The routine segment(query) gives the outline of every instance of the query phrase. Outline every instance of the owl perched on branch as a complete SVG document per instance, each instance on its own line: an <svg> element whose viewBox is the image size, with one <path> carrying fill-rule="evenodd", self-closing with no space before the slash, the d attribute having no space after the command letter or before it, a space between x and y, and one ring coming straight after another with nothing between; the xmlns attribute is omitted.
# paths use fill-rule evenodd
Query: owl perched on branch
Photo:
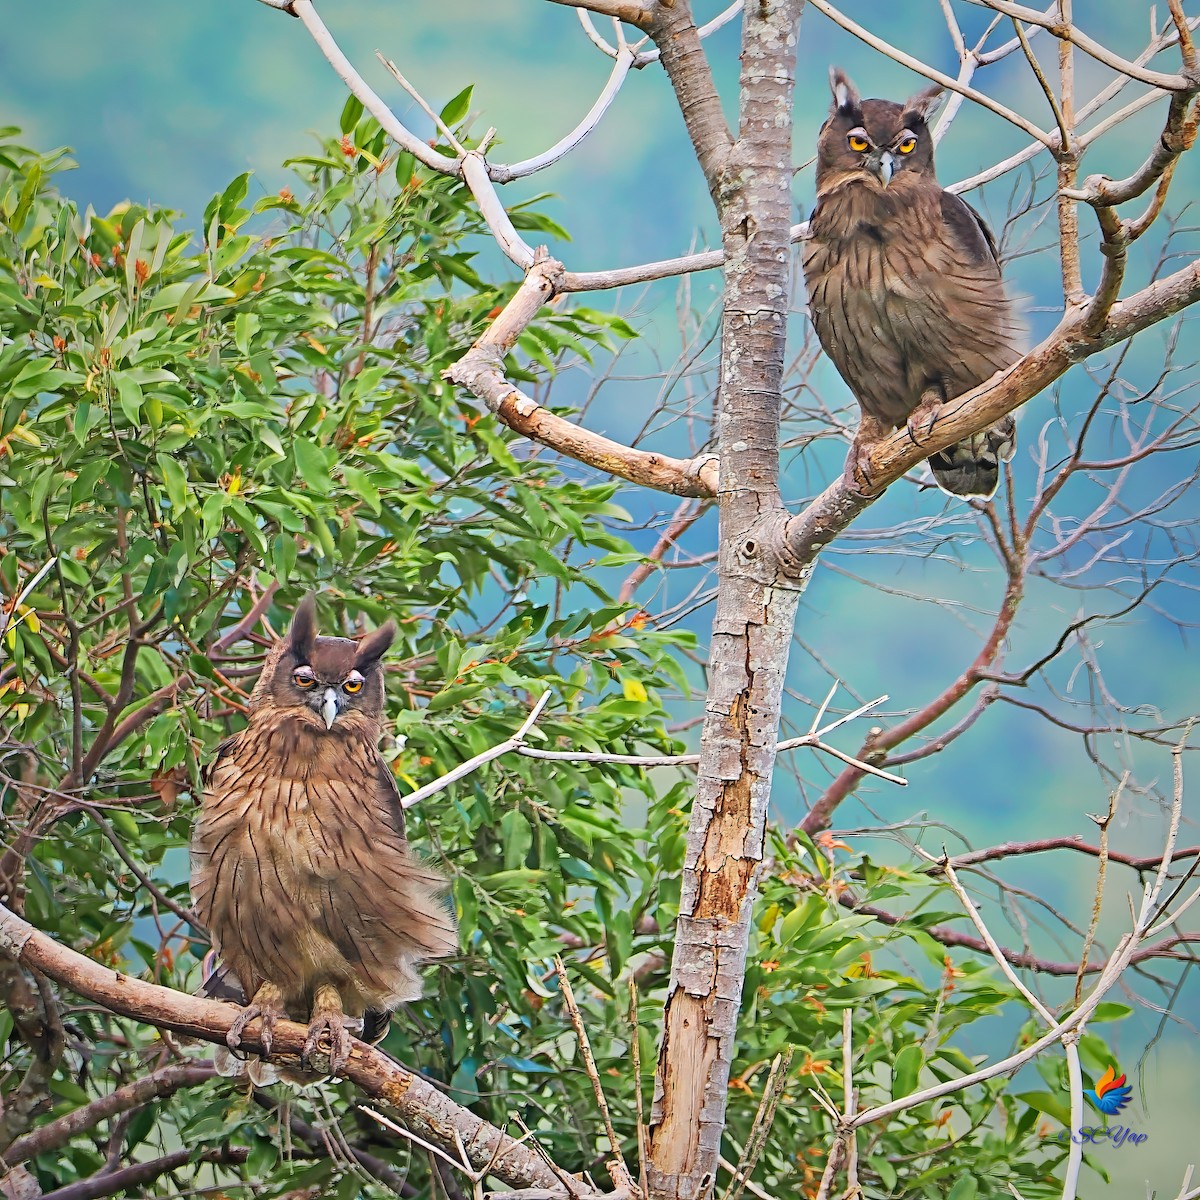
<svg viewBox="0 0 1200 1200"><path fill-rule="evenodd" d="M262 1018L262 1043L269 1050L273 1025L281 1017L309 1022L303 1058L327 1057L331 1074L341 1074L350 1055L350 1026L378 1033L397 1004L420 995L419 965L456 950L455 922L443 896L445 880L414 857L406 839L403 810L392 774L378 750L384 695L382 659L397 631L391 621L359 640L317 636L314 595L301 602L287 634L272 648L250 699L248 725L217 748L192 843L192 893L197 914L207 927L227 973L236 977L250 1002L229 1030L228 1045L235 1051L249 1022Z"/></svg>
<svg viewBox="0 0 1200 1200"><path fill-rule="evenodd" d="M833 105L818 142L817 201L802 258L810 310L820 343L859 401L864 416L847 469L865 476L865 446L904 424L918 445L929 433L941 404L967 391L1021 358L1023 329L1002 283L995 242L983 219L967 203L939 187L934 171L933 144L927 121L942 89L924 89L903 104L861 97L844 72L831 69ZM1015 421L1010 414L988 428L929 457L937 484L951 494L990 497L997 488L1001 462L1010 459L1015 447Z"/></svg>

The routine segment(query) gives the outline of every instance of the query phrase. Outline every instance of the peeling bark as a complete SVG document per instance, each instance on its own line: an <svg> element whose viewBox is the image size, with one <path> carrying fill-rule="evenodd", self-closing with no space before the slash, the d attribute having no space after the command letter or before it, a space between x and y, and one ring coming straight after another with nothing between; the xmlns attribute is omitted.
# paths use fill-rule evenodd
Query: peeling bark
<svg viewBox="0 0 1200 1200"><path fill-rule="evenodd" d="M797 604L808 572L796 570L781 539L785 514L778 490L779 421L789 279L792 94L799 1L764 2L749 6L744 16L740 126L737 140L719 166L719 179L705 168L720 209L726 269L721 392L717 424L720 528L719 587L696 796L690 822L681 901L650 1124L648 1181L655 1200L703 1200L715 1185L754 899L761 860L785 673ZM671 61L664 48L664 67L683 73L690 60ZM680 97L696 92L673 73L672 81Z"/></svg>

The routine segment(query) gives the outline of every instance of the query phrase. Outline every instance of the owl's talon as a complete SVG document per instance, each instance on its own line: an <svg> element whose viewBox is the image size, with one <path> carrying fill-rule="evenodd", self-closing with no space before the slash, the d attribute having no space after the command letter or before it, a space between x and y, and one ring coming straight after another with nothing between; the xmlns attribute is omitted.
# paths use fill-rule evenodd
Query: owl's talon
<svg viewBox="0 0 1200 1200"><path fill-rule="evenodd" d="M326 1012L315 1016L308 1026L308 1032L301 1057L302 1065L326 1072L337 1077L343 1073L350 1057L352 1042L341 1013Z"/></svg>
<svg viewBox="0 0 1200 1200"><path fill-rule="evenodd" d="M303 1065L327 1071L336 1076L343 1074L351 1052L351 1039L338 990L332 984L322 984L316 991L301 1061Z"/></svg>
<svg viewBox="0 0 1200 1200"><path fill-rule="evenodd" d="M919 404L908 416L905 426L909 437L914 445L920 447L930 438L944 402L943 396L938 391L930 390L924 393Z"/></svg>
<svg viewBox="0 0 1200 1200"><path fill-rule="evenodd" d="M844 469L844 477L848 486L858 494L870 495L876 493L871 468L870 448L873 443L860 441L857 437L851 445Z"/></svg>
<svg viewBox="0 0 1200 1200"><path fill-rule="evenodd" d="M242 1036L253 1021L261 1018L260 1039L263 1053L270 1053L276 1022L283 1014L282 996L274 985L265 982L255 994L251 1004L243 1008L231 1026L225 1038L226 1044L231 1052L247 1057L241 1046Z"/></svg>

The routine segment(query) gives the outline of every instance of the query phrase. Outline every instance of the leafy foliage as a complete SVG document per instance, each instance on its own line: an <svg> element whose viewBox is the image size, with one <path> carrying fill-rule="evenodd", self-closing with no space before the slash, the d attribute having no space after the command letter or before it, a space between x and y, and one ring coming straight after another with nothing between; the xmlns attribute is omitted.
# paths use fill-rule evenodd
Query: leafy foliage
<svg viewBox="0 0 1200 1200"><path fill-rule="evenodd" d="M611 485L564 476L439 379L510 293L475 273L481 223L461 185L423 171L350 102L338 137L293 162L300 184L249 204L250 178L239 176L205 210L199 246L169 212L125 204L102 218L62 200L48 182L67 159L0 144L0 587L4 595L0 781L6 841L0 884L34 924L101 961L188 991L197 986L205 935L187 919L186 851L202 762L239 721L265 646L257 614L279 629L301 594L319 589L324 627L351 631L396 615L402 631L389 670L390 759L408 790L506 738L547 688L554 697L532 736L550 749L679 753L666 705L688 685L681 658L690 634L657 631L609 592L595 561L636 562ZM689 788L677 770L506 757L413 810L413 839L449 873L463 932L461 958L432 971L428 996L398 1018L387 1049L446 1084L455 1099L502 1125L516 1113L567 1169L598 1171L606 1154L594 1103L553 979L552 955L571 949L605 1086L633 1159L637 1086L647 1092L654 1059L652 1029L677 907ZM877 937L835 903L840 881L822 849L780 843L763 891L734 1077L729 1143L744 1146L770 1059L789 1045L801 1048L755 1178L782 1196L814 1191L829 1123L813 1092L837 1086L842 1010L854 1008L866 1105L971 1068L952 1037L1011 998L985 971L951 967L916 923ZM83 1131L29 1164L44 1190L97 1173L111 1150L145 1161L180 1148L246 1150L246 1165L190 1166L152 1186L169 1196L181 1185L254 1179L256 1196L365 1194L377 1185L341 1157L298 1137L287 1155L278 1104L213 1080L149 1102L125 1121ZM971 1146L973 1195L1046 1194L1055 1153L1037 1154L1036 1105L1018 1104L996 1084L944 1108L934 1101L872 1135L860 1168L874 1194L967 1197L957 1171L935 1153L951 1137ZM4 1140L24 1132L40 1054L50 1062L37 1120L55 1119L191 1050L63 996L63 1043L30 1046L0 1013L7 1045ZM508 375L527 379L630 333L618 317L554 309L520 345ZM429 1162L360 1119L346 1086L292 1101L295 1121L334 1121L423 1196L432 1195ZM903 935L932 953L940 982L876 961ZM858 863L867 895L930 894L928 881L879 876ZM640 1081L632 1073L627 977L640 981ZM513 212L522 229L558 231L534 206ZM465 92L443 114L453 124L470 105Z"/></svg>

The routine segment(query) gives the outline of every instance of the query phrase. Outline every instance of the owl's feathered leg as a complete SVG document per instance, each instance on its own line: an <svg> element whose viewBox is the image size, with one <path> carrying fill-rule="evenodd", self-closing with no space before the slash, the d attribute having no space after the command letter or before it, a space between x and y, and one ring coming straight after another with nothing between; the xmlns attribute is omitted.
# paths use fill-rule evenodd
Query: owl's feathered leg
<svg viewBox="0 0 1200 1200"><path fill-rule="evenodd" d="M870 470L870 451L874 445L888 436L892 431L891 427L862 411L860 417L860 423L850 447L844 470L845 481L856 491L866 493L875 491Z"/></svg>
<svg viewBox="0 0 1200 1200"><path fill-rule="evenodd" d="M341 995L335 986L324 982L316 990L306 1039L302 1054L302 1061L306 1066L317 1056L328 1057L328 1072L333 1075L341 1075L348 1061L351 1050L351 1039L342 1005Z"/></svg>
<svg viewBox="0 0 1200 1200"><path fill-rule="evenodd" d="M280 1017L285 1016L282 993L276 985L265 981L257 990L250 1005L245 1007L233 1023L226 1036L226 1043L229 1049L236 1052L240 1049L241 1037L250 1024L260 1017L262 1021L261 1041L264 1052L270 1052L275 1025Z"/></svg>

